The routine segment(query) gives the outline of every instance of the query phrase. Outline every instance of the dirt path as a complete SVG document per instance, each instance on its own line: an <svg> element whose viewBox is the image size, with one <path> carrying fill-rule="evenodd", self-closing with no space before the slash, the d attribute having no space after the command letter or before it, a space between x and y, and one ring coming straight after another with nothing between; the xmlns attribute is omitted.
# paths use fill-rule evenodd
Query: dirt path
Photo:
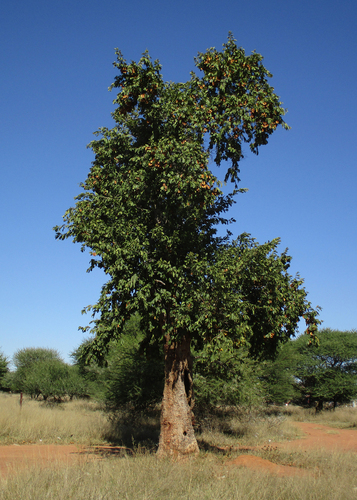
<svg viewBox="0 0 357 500"><path fill-rule="evenodd" d="M357 430L343 429L339 429L314 423L294 422L294 425L302 431L306 436L292 441L278 442L274 443L270 442L265 446L253 447L241 447L241 451L258 450L268 447L287 451L297 449L303 451L314 449L343 452L351 451L357 453ZM257 470L265 471L280 476L300 476L309 474L309 472L299 468L291 466L282 466L253 455L244 454L229 462L228 465L245 467Z"/></svg>
<svg viewBox="0 0 357 500"><path fill-rule="evenodd" d="M36 444L22 445L12 444L14 445L0 446L0 475L4 477L9 474L31 467L38 464L44 466L61 462L71 463L75 461L79 461L84 459L81 448L74 445L56 445Z"/></svg>
<svg viewBox="0 0 357 500"><path fill-rule="evenodd" d="M352 429L340 429L318 424L312 423L294 422L294 425L304 432L305 437L288 442L280 443L275 444L282 448L296 448L304 450L315 449L325 449L327 450L344 452L349 451L357 452L357 430Z"/></svg>
<svg viewBox="0 0 357 500"><path fill-rule="evenodd" d="M37 464L44 466L62 463L83 462L107 455L121 455L125 452L131 452L120 447L106 446L88 448L74 445L58 445L33 444L29 445L14 445L0 446L0 475L4 477L9 474L18 472ZM357 430L338 429L318 424L297 422L293 423L306 435L302 438L291 441L274 443L270 442L265 445L271 447L284 450L292 450L297 449L301 450L322 449L343 452L351 451L357 453ZM275 464L265 459L244 453L228 463L230 465L247 467L257 470L264 470L279 476L300 476L309 473L301 469ZM264 445L259 447L238 447L233 450L246 451L264 449Z"/></svg>
<svg viewBox="0 0 357 500"><path fill-rule="evenodd" d="M10 474L38 465L45 467L49 465L79 463L89 462L88 461L101 459L106 456L122 456L133 452L129 449L118 446L112 446L108 445L87 447L83 446L70 445L26 444L22 445L14 444L12 445L0 446L0 477L5 477Z"/></svg>

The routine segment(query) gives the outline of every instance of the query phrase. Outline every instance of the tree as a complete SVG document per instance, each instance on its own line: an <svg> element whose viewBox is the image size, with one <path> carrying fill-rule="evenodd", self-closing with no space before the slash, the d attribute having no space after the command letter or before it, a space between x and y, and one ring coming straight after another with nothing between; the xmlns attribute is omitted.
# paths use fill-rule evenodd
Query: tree
<svg viewBox="0 0 357 500"><path fill-rule="evenodd" d="M357 397L357 331L341 331L326 329L318 331L319 345L307 346L303 339L299 338L291 343L298 356L296 357L295 374L299 382L299 386L303 399L311 404L317 404L317 409L322 409L324 402L332 402L334 407L339 403L346 403Z"/></svg>
<svg viewBox="0 0 357 500"><path fill-rule="evenodd" d="M0 389L4 388L3 387L3 381L4 377L8 372L9 370L8 365L9 363L7 358L0 350Z"/></svg>
<svg viewBox="0 0 357 500"><path fill-rule="evenodd" d="M33 368L33 366L40 362L48 362L54 360L62 361L61 357L57 350L45 348L24 348L16 351L13 357L13 363L15 366L16 370L12 378L12 390L26 392L24 389L24 381Z"/></svg>
<svg viewBox="0 0 357 500"><path fill-rule="evenodd" d="M242 406L247 407L258 406L264 402L263 388L260 381L261 371L261 364L249 355L248 349L243 346L237 350L232 347L230 340L222 333L213 338L210 344L205 344L202 350L194 354L194 380L196 404L200 411L214 410L218 406Z"/></svg>
<svg viewBox="0 0 357 500"><path fill-rule="evenodd" d="M293 341L289 341L278 350L275 360L266 360L261 367L261 381L264 388L265 398L266 402L280 405L292 401L298 400L300 393L297 387L295 375L299 354L293 348ZM302 341L306 344L306 339L302 336Z"/></svg>
<svg viewBox="0 0 357 500"><path fill-rule="evenodd" d="M135 336L128 334L124 335L116 343L108 354L107 362L108 366L106 376L106 402L116 407L130 403L138 409L141 409L159 403L162 396L164 384L164 370L162 357L160 358L161 351L160 347L157 343L144 353L142 351L141 344L145 337L144 333L138 330Z"/></svg>
<svg viewBox="0 0 357 500"><path fill-rule="evenodd" d="M87 395L97 400L105 400L106 391L107 371L106 360L102 360L99 364L95 359L91 359L87 364L81 356L87 350L92 341L89 337L83 341L70 355L73 360L74 366L82 380L85 380Z"/></svg>
<svg viewBox="0 0 357 500"><path fill-rule="evenodd" d="M125 323L135 311L140 314L144 349L154 342L163 344L165 364L165 380L161 419L159 455L179 455L199 452L192 425L193 394L191 345L208 343L218 334L224 332L236 348L248 341L252 353L273 353L276 346L294 333L298 318L303 314L309 319L308 333L313 334L316 314L310 307L300 280L285 275L289 259L285 254L279 257L273 252L277 242L253 249L258 260L270 253L264 277L249 276L254 286L250 293L241 292L241 275L250 273L241 264L240 255L251 242L244 239L231 243L229 234L218 237L217 226L231 222L224 217L239 190L239 163L243 156L242 145L246 142L255 154L279 125L287 128L281 103L268 82L270 74L262 64L262 56L256 53L247 56L230 35L221 52L213 48L198 54L195 62L202 76L193 73L186 83L163 82L159 61L153 62L146 51L139 61L128 64L118 50L115 65L119 73L111 87L119 91L115 100L114 129L100 128L90 146L96 156L75 206L65 212L63 225L54 227L58 239L70 238L89 249L92 256L89 271L98 266L108 277L97 303L87 308L93 315L91 332L95 336L82 356L102 358L112 339L120 337ZM224 179L235 184L232 193L225 195L220 188L222 184L208 167L211 153L216 164L228 165ZM279 283L269 280L269 264L275 263L282 274ZM284 284L285 297L279 287L281 280ZM275 286L267 289L264 281ZM254 267L254 259L246 263ZM251 306L244 300L252 300Z"/></svg>
<svg viewBox="0 0 357 500"><path fill-rule="evenodd" d="M58 400L64 397L66 393L64 381L68 376L68 367L63 361L56 359L49 359L36 362L30 368L22 382L22 391L29 394L33 397L37 397L41 396L46 401L49 397L53 397Z"/></svg>
<svg viewBox="0 0 357 500"><path fill-rule="evenodd" d="M65 396L69 396L71 399L75 396L84 396L87 392L87 386L77 367L70 366L64 362L57 351L53 349L39 348L25 348L15 352L13 359L16 369L11 379L11 388L16 391L20 391L35 397L41 396L45 400L51 397L59 401Z"/></svg>
<svg viewBox="0 0 357 500"><path fill-rule="evenodd" d="M161 346L157 343L143 350L140 346L146 335L140 330L140 318L136 313L125 324L120 338L111 342L108 352L100 366L93 358L89 364L85 364L81 355L83 350L87 349L92 339L85 339L78 348L71 355L81 374L85 379L88 385L90 393L93 397L104 400L109 407L113 409L128 405L138 410L158 403L162 396L164 381L164 375L163 362L161 354Z"/></svg>
<svg viewBox="0 0 357 500"><path fill-rule="evenodd" d="M34 364L23 381L23 392L35 397L41 396L46 402L50 397L58 402L62 401L66 395L71 399L75 396L84 396L87 392L87 388L84 379L80 376L76 367L68 365L61 360L55 359L44 361L40 361Z"/></svg>
<svg viewBox="0 0 357 500"><path fill-rule="evenodd" d="M56 359L61 361L61 357L58 351L54 349L44 348L24 348L16 351L13 357L13 362L15 366L17 371L25 371L29 369L36 363L42 361L46 361Z"/></svg>

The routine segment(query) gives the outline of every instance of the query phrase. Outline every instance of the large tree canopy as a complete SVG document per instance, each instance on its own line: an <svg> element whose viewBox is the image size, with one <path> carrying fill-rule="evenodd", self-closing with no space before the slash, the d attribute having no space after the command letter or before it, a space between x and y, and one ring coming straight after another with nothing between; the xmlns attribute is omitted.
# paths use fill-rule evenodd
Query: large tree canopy
<svg viewBox="0 0 357 500"><path fill-rule="evenodd" d="M308 347L301 337L290 343L289 347L295 355L294 373L297 378L300 391L305 403L317 404L317 409L322 409L324 402L334 403L334 407L339 403L345 403L349 402L357 397L357 331L343 331L324 329L318 332L319 343Z"/></svg>
<svg viewBox="0 0 357 500"><path fill-rule="evenodd" d="M66 212L63 225L55 227L57 239L71 238L92 252L90 270L99 266L108 277L97 303L89 307L94 317L91 331L95 336L84 355L100 357L112 339L120 335L127 320L136 312L140 313L142 330L145 334L144 346L161 340L164 345L166 378L163 405L162 429L171 429L169 435L160 439L160 453L187 453L198 450L194 440L190 414L193 403L190 352L191 343L209 343L217 335L224 335L235 348L247 342L253 354L272 354L278 344L293 335L300 315L306 316L309 333L313 334L317 316L307 301L301 280L292 278L286 272L290 259L285 253L279 257L276 251L277 241L260 246L245 236L231 243L229 232L225 238L217 235L217 225L230 223L224 216L234 201L239 181L239 163L243 156L242 147L245 142L255 154L279 125L288 128L283 119L284 109L267 79L271 76L262 63L262 56L255 53L247 56L230 35L221 52L212 48L198 55L195 61L200 75L193 74L186 83L165 82L160 73L161 67L158 61L152 62L147 51L138 62L127 63L118 50L115 64L119 73L111 87L118 90L113 117L116 123L113 129L101 128L97 133L100 138L90 143L95 159L75 205ZM211 156L216 165L225 167L223 180L233 182L233 192L225 196L221 189L222 184L208 167Z"/></svg>
<svg viewBox="0 0 357 500"><path fill-rule="evenodd" d="M41 397L46 400L51 397L59 401L65 396L82 396L86 394L86 385L78 372L78 367L67 365L62 359L57 350L45 348L24 348L16 351L13 357L13 362L16 368L14 372L9 375L8 384L11 390L29 394L33 397Z"/></svg>

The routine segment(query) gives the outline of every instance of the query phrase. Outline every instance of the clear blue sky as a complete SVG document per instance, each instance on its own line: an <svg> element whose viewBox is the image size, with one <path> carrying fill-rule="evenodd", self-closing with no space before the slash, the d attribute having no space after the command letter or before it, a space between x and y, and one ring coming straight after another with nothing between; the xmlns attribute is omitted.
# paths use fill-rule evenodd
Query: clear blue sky
<svg viewBox="0 0 357 500"><path fill-rule="evenodd" d="M0 9L0 118L1 164L0 349L10 358L19 347L48 347L58 349L65 359L84 337L77 328L90 320L79 312L83 307L96 301L105 278L98 272L87 274L88 254L81 254L79 245L55 240L52 227L62 222L62 216L80 190L79 183L86 178L93 156L86 146L100 126L112 126L113 95L106 90L114 78L114 47L120 48L127 60L137 60L145 49L162 64L165 80L186 81L194 67L193 56L210 47L221 48L230 30L247 53L255 50L264 56L264 64L273 74L272 84L288 111L286 120L292 128L289 132L278 130L258 156L247 154L241 165L241 187L249 187L249 192L239 197L231 215L235 217L234 233L250 232L260 243L280 236L282 250L288 247L293 258L291 271L304 277L311 303L322 307L323 326L344 330L357 329L357 195L356 147L357 5L356 0L242 1L182 0L178 2L133 0L129 2L109 0L62 0L58 2L19 0L15 2L2 2Z"/></svg>

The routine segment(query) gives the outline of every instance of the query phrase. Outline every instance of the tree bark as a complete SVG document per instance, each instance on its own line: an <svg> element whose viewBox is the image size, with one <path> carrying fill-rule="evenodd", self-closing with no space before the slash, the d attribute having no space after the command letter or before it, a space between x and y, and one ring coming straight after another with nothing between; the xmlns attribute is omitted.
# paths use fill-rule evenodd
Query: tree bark
<svg viewBox="0 0 357 500"><path fill-rule="evenodd" d="M165 358L165 382L161 413L161 425L158 455L162 457L167 456L178 458L187 455L196 454L200 453L194 433L193 424L193 405L192 360L190 350L190 338L185 336L178 342L174 342L170 343L167 337L164 348Z"/></svg>

